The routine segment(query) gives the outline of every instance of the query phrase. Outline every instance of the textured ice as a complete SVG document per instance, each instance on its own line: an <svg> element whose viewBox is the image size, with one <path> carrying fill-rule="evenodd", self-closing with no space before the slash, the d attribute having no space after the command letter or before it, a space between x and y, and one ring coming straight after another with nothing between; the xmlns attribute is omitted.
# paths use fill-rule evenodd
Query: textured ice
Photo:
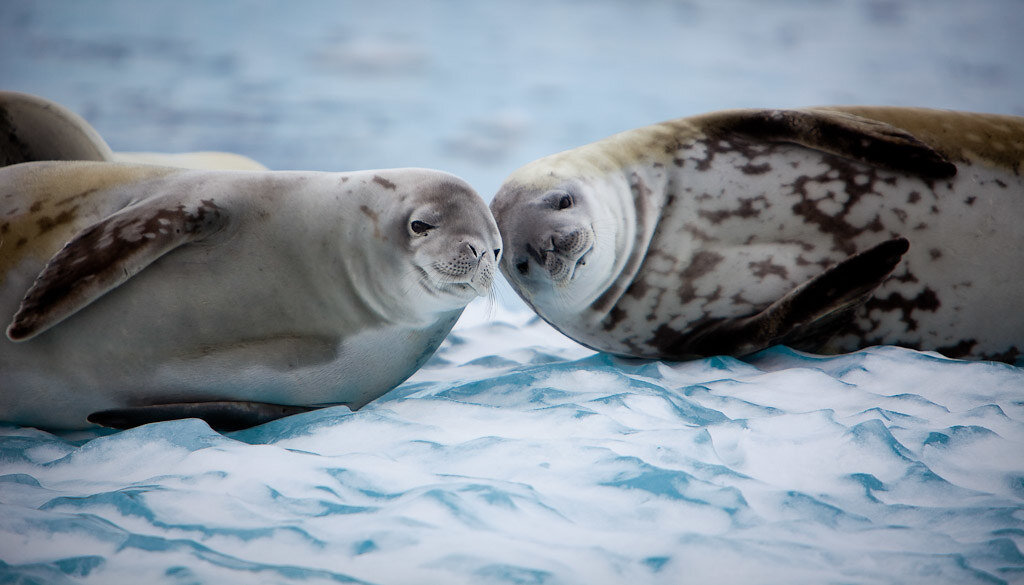
<svg viewBox="0 0 1024 585"><path fill-rule="evenodd" d="M83 432L59 436L28 428L0 428L0 581L34 583L223 582L380 583L1015 583L1024 578L1024 370L1003 364L961 362L886 346L838 357L819 357L775 347L744 361L720 357L685 363L623 360L576 347L530 315L475 304L433 360L412 380L355 413L343 407L303 414L225 436L194 420L159 423L119 433Z"/></svg>

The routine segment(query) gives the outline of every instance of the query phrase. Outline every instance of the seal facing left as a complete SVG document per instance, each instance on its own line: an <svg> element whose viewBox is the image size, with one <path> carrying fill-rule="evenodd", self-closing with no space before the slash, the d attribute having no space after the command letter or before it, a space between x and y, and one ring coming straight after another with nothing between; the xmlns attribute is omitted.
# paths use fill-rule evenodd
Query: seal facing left
<svg viewBox="0 0 1024 585"><path fill-rule="evenodd" d="M20 425L72 429L99 423L123 428L162 419L199 417L222 429L243 428L299 410L338 404L358 408L401 383L431 356L471 299L488 293L501 251L498 229L485 203L465 182L450 174L421 168L337 173L286 171L212 171L107 162L30 162L0 168L0 313L8 320L7 337L0 340L0 419Z"/></svg>

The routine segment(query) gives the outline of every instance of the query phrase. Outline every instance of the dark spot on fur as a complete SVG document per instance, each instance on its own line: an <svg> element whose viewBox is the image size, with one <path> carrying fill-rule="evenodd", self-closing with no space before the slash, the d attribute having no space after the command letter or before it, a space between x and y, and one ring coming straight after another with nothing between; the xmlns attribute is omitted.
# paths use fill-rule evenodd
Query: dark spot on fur
<svg viewBox="0 0 1024 585"><path fill-rule="evenodd" d="M68 223L75 219L78 206L76 206L70 209L66 209L55 217L43 217L37 220L40 235L45 233L60 225Z"/></svg>
<svg viewBox="0 0 1024 585"><path fill-rule="evenodd" d="M641 199L648 197L652 194L652 190L648 187L639 174L634 172L630 177L630 189L636 206L642 205Z"/></svg>
<svg viewBox="0 0 1024 585"><path fill-rule="evenodd" d="M965 204L969 206L973 206L977 198L976 196L970 196L965 199Z"/></svg>
<svg viewBox="0 0 1024 585"><path fill-rule="evenodd" d="M397 186L392 182L380 176L374 175L373 182L381 186L386 189L392 190L396 190Z"/></svg>
<svg viewBox="0 0 1024 585"><path fill-rule="evenodd" d="M683 270L680 276L681 287L678 292L681 303L686 304L697 298L696 288L694 287L693 282L714 271L724 258L718 253L702 250L693 256L691 263Z"/></svg>
<svg viewBox="0 0 1024 585"><path fill-rule="evenodd" d="M929 254L932 260L936 260L942 257L942 253L941 250L932 248L934 249L929 250Z"/></svg>
<svg viewBox="0 0 1024 585"><path fill-rule="evenodd" d="M907 200L908 204L915 204L921 200L921 194L917 191L911 191L908 196Z"/></svg>
<svg viewBox="0 0 1024 585"><path fill-rule="evenodd" d="M765 174L771 171L772 169L771 165L767 163L763 163L756 165L749 163L738 168L745 174L753 176Z"/></svg>
<svg viewBox="0 0 1024 585"><path fill-rule="evenodd" d="M914 311L922 311L933 312L937 311L941 304L935 291L926 287L914 298L908 299L898 292L891 293L888 297L882 298L877 296L870 299L864 304L868 313L877 310L885 312L899 311L902 315L900 320L905 323L907 332L917 330L917 321L912 316Z"/></svg>
<svg viewBox="0 0 1024 585"><path fill-rule="evenodd" d="M646 282L643 278L636 278L626 290L625 294L638 299L643 298L647 293L649 288Z"/></svg>
<svg viewBox="0 0 1024 585"><path fill-rule="evenodd" d="M1003 362L1011 364L1015 364L1022 355L1022 352L1016 346L1012 346L1006 351L1001 353L985 354L979 355L980 359Z"/></svg>
<svg viewBox="0 0 1024 585"><path fill-rule="evenodd" d="M43 204L39 201L37 201L33 203L29 209L30 214L31 213L35 213L41 210Z"/></svg>
<svg viewBox="0 0 1024 585"><path fill-rule="evenodd" d="M760 216L762 210L754 207L754 201L762 201L767 208L768 204L765 195L749 198L739 198L739 205L736 209L711 211L699 210L699 215L715 225L719 224L728 218L737 217L743 219L755 218Z"/></svg>
<svg viewBox="0 0 1024 585"><path fill-rule="evenodd" d="M617 306L613 306L602 324L605 330L611 330L629 315L626 311Z"/></svg>
<svg viewBox="0 0 1024 585"><path fill-rule="evenodd" d="M758 278L763 279L770 275L774 275L778 276L784 280L788 280L788 271L784 266L778 265L773 263L771 257L759 262L750 262L748 265L753 275Z"/></svg>
<svg viewBox="0 0 1024 585"><path fill-rule="evenodd" d="M55 207L62 207L72 202L77 199L86 198L93 193L99 190L95 188L85 191L62 199L55 202Z"/></svg>

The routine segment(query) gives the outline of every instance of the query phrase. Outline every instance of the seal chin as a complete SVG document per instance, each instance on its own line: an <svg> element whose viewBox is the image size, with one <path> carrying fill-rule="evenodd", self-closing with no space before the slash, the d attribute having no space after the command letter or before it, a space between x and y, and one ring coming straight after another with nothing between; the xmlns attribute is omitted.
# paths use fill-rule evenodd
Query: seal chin
<svg viewBox="0 0 1024 585"><path fill-rule="evenodd" d="M422 276L420 280L422 286L435 296L444 296L453 297L461 301L467 301L479 296L483 297L489 294L493 280L493 266L489 270L484 264L480 264L470 273L459 276L447 275L419 267Z"/></svg>

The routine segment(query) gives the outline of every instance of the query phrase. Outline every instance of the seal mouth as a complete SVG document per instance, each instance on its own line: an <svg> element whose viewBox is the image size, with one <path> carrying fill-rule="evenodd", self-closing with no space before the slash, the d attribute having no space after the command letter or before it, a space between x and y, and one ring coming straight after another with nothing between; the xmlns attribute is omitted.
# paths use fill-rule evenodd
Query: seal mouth
<svg viewBox="0 0 1024 585"><path fill-rule="evenodd" d="M443 295L448 295L467 300L477 297L486 297L491 291L492 279L487 272L479 268L462 277L454 277L450 275L438 274L431 276L430 272L421 267L417 267L421 274L420 285L434 296ZM468 280L464 276L469 276Z"/></svg>
<svg viewBox="0 0 1024 585"><path fill-rule="evenodd" d="M579 274L582 267L586 265L590 253L593 249L592 245L574 261L552 252L547 252L544 265L543 265L552 281L555 285L562 286L570 284Z"/></svg>
<svg viewBox="0 0 1024 585"><path fill-rule="evenodd" d="M570 270L570 273L568 279L570 281L576 278L581 267L586 265L587 259L589 255L593 250L593 246L591 246L583 253L575 263Z"/></svg>

